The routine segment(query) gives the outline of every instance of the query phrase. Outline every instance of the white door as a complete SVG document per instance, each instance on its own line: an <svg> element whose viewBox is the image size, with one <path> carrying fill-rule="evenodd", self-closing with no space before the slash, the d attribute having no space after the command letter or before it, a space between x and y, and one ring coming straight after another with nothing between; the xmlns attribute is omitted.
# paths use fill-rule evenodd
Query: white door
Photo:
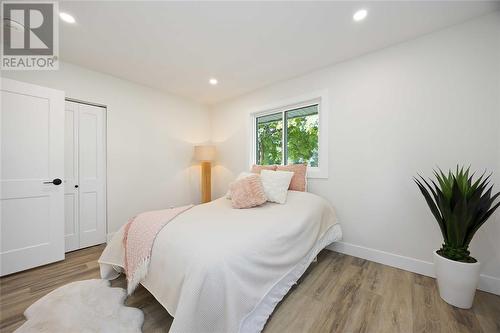
<svg viewBox="0 0 500 333"><path fill-rule="evenodd" d="M79 233L78 216L79 212L78 181L78 122L79 118L78 111L78 104L69 102L65 102L65 184L64 182L65 189L65 246L66 252L75 250L79 248Z"/></svg>
<svg viewBox="0 0 500 333"><path fill-rule="evenodd" d="M85 247L106 242L105 195L105 130L104 126L105 109L101 107L79 104L79 193L80 197L79 204L80 205L79 214L80 247Z"/></svg>
<svg viewBox="0 0 500 333"><path fill-rule="evenodd" d="M66 251L69 251L106 242L106 205L105 188L106 180L105 157L105 108L69 101L66 104L66 139L65 143L66 149L66 181L65 185L66 223Z"/></svg>
<svg viewBox="0 0 500 333"><path fill-rule="evenodd" d="M64 92L2 78L1 83L1 110L0 114L1 130L1 182L0 207L1 211L0 230L0 276L56 261L64 259L64 188L60 182L64 179Z"/></svg>

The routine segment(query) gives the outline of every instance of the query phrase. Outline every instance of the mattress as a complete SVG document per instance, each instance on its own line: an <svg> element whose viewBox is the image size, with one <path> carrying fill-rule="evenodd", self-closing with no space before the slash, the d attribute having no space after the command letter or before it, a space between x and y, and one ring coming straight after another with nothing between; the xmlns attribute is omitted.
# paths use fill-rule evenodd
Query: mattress
<svg viewBox="0 0 500 333"><path fill-rule="evenodd" d="M260 332L274 308L303 273L320 250L341 238L341 230L332 207L327 201L311 193L289 191L286 204L267 203L261 206L249 209L232 209L230 200L221 198L209 203L196 206L180 215L164 227L158 235L153 248L148 275L142 283L174 318L170 331L175 333L216 332ZM122 271L124 251L122 245L123 227L111 240L99 260L101 267L101 276L108 279L115 278Z"/></svg>

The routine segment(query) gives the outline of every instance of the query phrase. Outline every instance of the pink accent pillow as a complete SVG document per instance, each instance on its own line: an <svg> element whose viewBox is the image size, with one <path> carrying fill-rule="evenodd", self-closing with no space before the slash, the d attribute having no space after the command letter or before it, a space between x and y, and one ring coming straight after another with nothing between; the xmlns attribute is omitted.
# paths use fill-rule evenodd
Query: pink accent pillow
<svg viewBox="0 0 500 333"><path fill-rule="evenodd" d="M277 166L277 171L290 171L295 173L292 178L289 186L289 190L300 191L304 192L306 189L306 180L307 164L293 164L291 165Z"/></svg>
<svg viewBox="0 0 500 333"><path fill-rule="evenodd" d="M256 165L254 164L251 169L252 174L253 173L260 174L261 171L263 170L267 170L276 171L277 166L275 165Z"/></svg>
<svg viewBox="0 0 500 333"><path fill-rule="evenodd" d="M233 208L249 208L261 205L267 201L267 198L265 194L261 179L259 175L252 175L234 182L230 185L231 199Z"/></svg>

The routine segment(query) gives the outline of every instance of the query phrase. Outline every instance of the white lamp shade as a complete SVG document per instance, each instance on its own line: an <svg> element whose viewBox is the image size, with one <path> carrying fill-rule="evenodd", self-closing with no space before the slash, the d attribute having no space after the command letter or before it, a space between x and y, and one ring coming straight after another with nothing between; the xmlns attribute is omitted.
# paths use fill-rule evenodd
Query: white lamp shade
<svg viewBox="0 0 500 333"><path fill-rule="evenodd" d="M213 161L215 158L216 149L214 145L200 145L194 147L194 153L196 160L201 161Z"/></svg>

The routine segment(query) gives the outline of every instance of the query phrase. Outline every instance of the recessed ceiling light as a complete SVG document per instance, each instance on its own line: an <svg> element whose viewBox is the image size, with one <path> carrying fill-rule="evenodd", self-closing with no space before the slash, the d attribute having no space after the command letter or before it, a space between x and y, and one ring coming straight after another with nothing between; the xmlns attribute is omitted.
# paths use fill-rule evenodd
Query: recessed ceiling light
<svg viewBox="0 0 500 333"><path fill-rule="evenodd" d="M366 9L361 9L357 11L356 11L353 16L353 20L357 22L364 20L367 16L368 12Z"/></svg>
<svg viewBox="0 0 500 333"><path fill-rule="evenodd" d="M209 83L212 85L216 85L218 84L218 80L214 78L210 78L212 79L209 79Z"/></svg>
<svg viewBox="0 0 500 333"><path fill-rule="evenodd" d="M70 23L72 24L76 22L75 18L71 15L67 13L63 12L60 12L59 15L62 20L68 23Z"/></svg>

